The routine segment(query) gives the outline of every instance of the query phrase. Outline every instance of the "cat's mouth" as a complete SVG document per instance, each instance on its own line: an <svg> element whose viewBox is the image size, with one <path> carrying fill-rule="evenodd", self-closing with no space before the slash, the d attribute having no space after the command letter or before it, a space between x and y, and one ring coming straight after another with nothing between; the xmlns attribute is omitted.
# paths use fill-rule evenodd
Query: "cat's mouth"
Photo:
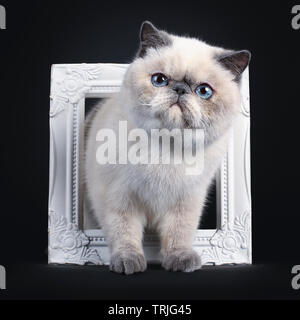
<svg viewBox="0 0 300 320"><path fill-rule="evenodd" d="M182 121L181 126L183 126L183 128L191 128L191 125L189 119L191 118L187 115L188 113L188 109L184 101L180 101L178 98L178 100L170 105L169 109L172 113L174 118L177 114L178 120L181 119L180 121Z"/></svg>
<svg viewBox="0 0 300 320"><path fill-rule="evenodd" d="M181 111L182 112L183 112L183 108L184 108L182 104L178 101L176 101L176 102L170 105L170 108L174 107L178 107Z"/></svg>

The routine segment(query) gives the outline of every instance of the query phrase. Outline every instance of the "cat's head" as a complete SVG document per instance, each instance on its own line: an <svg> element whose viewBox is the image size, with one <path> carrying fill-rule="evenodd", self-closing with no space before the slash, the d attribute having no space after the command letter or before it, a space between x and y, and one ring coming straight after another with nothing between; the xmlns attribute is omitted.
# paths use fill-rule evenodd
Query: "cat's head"
<svg viewBox="0 0 300 320"><path fill-rule="evenodd" d="M249 64L250 56L249 51L231 51L209 45L197 39L172 35L164 31L159 30L149 22L144 22L141 28L140 37L141 42L138 54L128 70L124 83L124 87L130 97L130 113L136 125L147 130L157 128L157 129L166 128L170 130L174 128L197 128L204 129L210 140L222 134L231 124L239 109L240 101L240 94L239 87L242 73Z"/></svg>

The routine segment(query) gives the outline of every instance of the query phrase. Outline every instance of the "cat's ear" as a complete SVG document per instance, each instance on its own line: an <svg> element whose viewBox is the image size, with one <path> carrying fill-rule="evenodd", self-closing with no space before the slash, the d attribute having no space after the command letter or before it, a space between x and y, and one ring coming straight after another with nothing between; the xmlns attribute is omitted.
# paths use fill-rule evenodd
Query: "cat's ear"
<svg viewBox="0 0 300 320"><path fill-rule="evenodd" d="M229 70L234 74L236 82L237 81L239 81L242 74L245 69L246 69L250 62L251 57L251 53L247 50L244 50L240 51L228 51L224 54L219 57L218 56L218 60L222 65L222 66Z"/></svg>
<svg viewBox="0 0 300 320"><path fill-rule="evenodd" d="M142 24L140 32L140 48L138 54L139 57L143 57L145 55L148 48L157 48L165 46L170 46L172 42L171 38L167 32L159 30L150 22L146 21L142 23Z"/></svg>

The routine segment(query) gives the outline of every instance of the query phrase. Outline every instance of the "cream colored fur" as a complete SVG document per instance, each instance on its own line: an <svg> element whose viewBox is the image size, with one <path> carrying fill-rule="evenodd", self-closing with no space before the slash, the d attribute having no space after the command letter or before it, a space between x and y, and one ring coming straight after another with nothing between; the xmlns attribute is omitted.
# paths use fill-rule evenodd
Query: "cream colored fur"
<svg viewBox="0 0 300 320"><path fill-rule="evenodd" d="M161 250L164 267L169 270L190 272L200 268L200 259L191 247L202 211L209 186L219 166L227 147L228 130L233 123L239 109L240 99L238 82L234 80L234 74L219 63L215 57L226 51L195 39L169 35L172 45L158 48L148 48L146 56L136 58L128 69L120 92L100 106L91 118L86 147L86 160L85 167L87 196L91 204L94 216L103 229L108 240L111 252L111 270L128 274L146 270L146 263L143 253L142 240L145 226L157 231L161 240ZM99 165L96 160L96 151L99 145L95 137L99 129L112 128L118 136L119 120L127 120L129 129L142 128L149 132L154 128L200 128L205 130L205 154L204 171L201 175L189 176L185 174L185 164L177 165L131 165ZM178 82L186 78L190 81L192 90L200 83L208 83L215 89L215 93L209 101L201 100L197 95L191 94L181 98L186 111L182 112L177 105L170 108L171 104L176 102L177 96L168 87L158 88L151 83L151 76L159 71Z"/></svg>

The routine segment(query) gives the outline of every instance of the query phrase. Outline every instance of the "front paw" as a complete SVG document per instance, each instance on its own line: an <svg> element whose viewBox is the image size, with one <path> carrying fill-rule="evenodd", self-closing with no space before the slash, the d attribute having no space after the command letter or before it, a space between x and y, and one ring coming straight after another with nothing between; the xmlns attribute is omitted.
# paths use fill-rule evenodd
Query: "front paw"
<svg viewBox="0 0 300 320"><path fill-rule="evenodd" d="M117 273L125 273L126 275L130 275L134 273L140 272L144 272L146 270L147 266L146 260L144 256L144 255L141 254L135 251L131 250L131 251L121 251L116 253L112 255L110 265L110 270Z"/></svg>
<svg viewBox="0 0 300 320"><path fill-rule="evenodd" d="M162 265L166 270L175 272L177 271L188 272L192 272L201 268L201 261L200 257L197 253L197 252L191 249L189 250L178 250L171 252L164 257Z"/></svg>

